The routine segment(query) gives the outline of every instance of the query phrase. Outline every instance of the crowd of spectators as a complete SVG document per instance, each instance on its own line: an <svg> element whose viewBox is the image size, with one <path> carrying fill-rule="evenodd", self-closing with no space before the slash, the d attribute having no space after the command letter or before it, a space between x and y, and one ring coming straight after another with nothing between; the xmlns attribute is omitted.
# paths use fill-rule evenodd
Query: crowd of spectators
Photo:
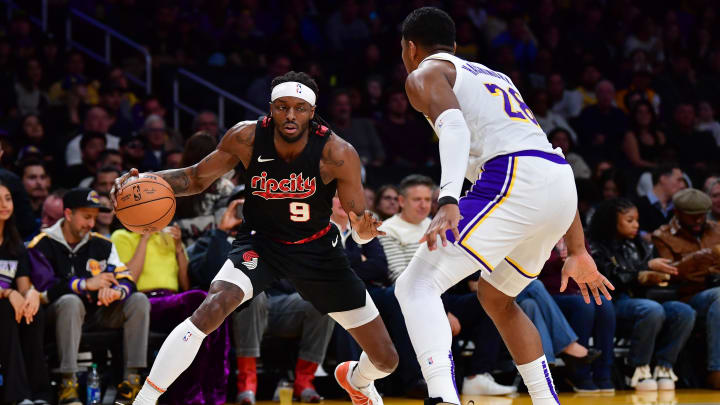
<svg viewBox="0 0 720 405"><path fill-rule="evenodd" d="M137 235L123 229L109 210L111 181L133 166L143 171L191 166L215 148L224 131L212 104L204 105L187 126L173 129L170 78L177 67L212 73L214 82L266 111L272 78L294 69L308 72L320 85L318 110L335 132L355 146L362 160L367 204L384 222L387 235L361 247L348 238L348 217L336 202L332 219L343 235L342 242L356 272L365 282L401 355L399 369L382 390L399 395L423 396L424 384L394 293L394 280L404 271L436 206L439 167L436 138L423 117L413 111L404 93L405 70L400 59L399 24L411 9L432 4L448 11L457 24L457 55L510 75L553 145L561 149L575 172L581 218L598 267L618 287L601 307L585 305L573 285L560 292L560 271L568 250L559 240L540 276L516 301L539 328L547 360L567 366L568 380L575 391L610 391L624 383L640 391L704 385L720 390L720 170L720 126L714 113L720 108L720 18L712 0L680 2L513 0L385 1L271 0L207 1L70 0L50 2L50 29L44 33L18 10L0 29L0 329L0 372L5 378L0 402L73 403L78 402L78 351L82 332L99 328L123 329L125 352L117 400L129 402L153 358L147 349L149 332L166 333L198 305L227 253L234 229L242 220L242 169L226 174L201 195L179 199L174 226L153 235ZM301 299L290 285L279 283L208 337L192 369L181 376L162 400L168 403L220 404L237 388L237 402L251 405L257 393L261 342L268 337L291 338L299 342L294 374L294 394L307 403L320 399L312 378L323 363L355 359L360 352L346 333ZM442 296L454 335L472 354L458 379L463 393L501 395L517 391L511 381L496 382L503 358L501 338L476 299L476 274ZM65 44L62 23L68 7L74 7L145 45L152 54L154 85L151 95L131 82L128 74L141 75L143 64L130 52L118 48L116 65L104 66ZM701 342L692 353L703 363L690 374L679 373L680 354L694 338ZM241 111L224 124L259 117L251 111ZM629 354L618 361L613 349L622 342L629 346ZM43 347L57 351L57 362L47 362ZM102 38L77 28L85 42ZM236 387L228 387L230 371L237 369ZM57 376L57 395L51 391L50 375Z"/></svg>

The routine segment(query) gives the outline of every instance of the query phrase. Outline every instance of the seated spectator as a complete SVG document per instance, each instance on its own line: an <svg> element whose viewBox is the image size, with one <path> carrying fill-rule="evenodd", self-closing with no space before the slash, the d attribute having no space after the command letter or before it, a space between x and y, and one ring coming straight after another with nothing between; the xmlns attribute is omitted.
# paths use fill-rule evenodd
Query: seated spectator
<svg viewBox="0 0 720 405"><path fill-rule="evenodd" d="M580 79L580 83L573 91L582 102L582 106L581 109L585 109L598 103L597 86L602 80L603 78L602 74L596 65L592 63L588 63L583 67ZM613 92L610 98L611 102L614 102L614 86L613 88Z"/></svg>
<svg viewBox="0 0 720 405"><path fill-rule="evenodd" d="M344 0L339 10L332 14L327 21L326 30L327 38L331 49L335 52L340 52L347 49L355 48L362 45L364 41L368 39L370 34L369 29L362 17L360 8L355 0Z"/></svg>
<svg viewBox="0 0 720 405"><path fill-rule="evenodd" d="M628 363L635 369L629 385L640 391L673 390L677 379L673 367L692 330L695 320L695 310L687 304L671 300L661 303L644 298L648 288L667 286L668 274L678 271L667 258L653 258L652 249L644 239L639 236L638 208L627 199L617 199L606 202L599 206L591 222L590 231L591 251L598 268L614 285L613 300L618 320L630 325L631 343ZM653 361L656 365L652 373L650 366Z"/></svg>
<svg viewBox="0 0 720 405"><path fill-rule="evenodd" d="M720 222L720 179L716 179L709 183L705 190L710 197L712 202L712 205L709 213L708 214L708 219L716 222Z"/></svg>
<svg viewBox="0 0 720 405"><path fill-rule="evenodd" d="M353 269L366 285L367 290L377 307L398 352L399 358L398 368L388 382L391 386L403 388L394 393L415 398L424 398L427 393L427 388L425 383L422 379L420 368L413 350L402 313L394 293L394 286L389 277L388 265L383 247L377 238L363 245L358 245L351 237L350 221L337 196L333 200L333 210L330 221L339 229L343 246ZM336 328L335 338L338 346L338 354L339 360L354 360L359 358L361 351L358 345L351 337L348 332L340 328Z"/></svg>
<svg viewBox="0 0 720 405"><path fill-rule="evenodd" d="M588 179L591 177L591 170L583 158L577 153L573 152L574 144L570 132L564 128L557 128L548 133L548 139L554 148L560 148L566 160L570 165L573 171L575 178Z"/></svg>
<svg viewBox="0 0 720 405"><path fill-rule="evenodd" d="M135 135L130 137L122 139L119 145L119 152L121 153L122 161L122 170L127 171L133 168L142 168L145 157L145 139L141 136Z"/></svg>
<svg viewBox="0 0 720 405"><path fill-rule="evenodd" d="M571 367L576 367L580 365L589 365L599 357L600 351L589 349L578 343L578 336L570 325L560 309L548 292L541 281L533 280L516 298L517 303L537 328L541 338L544 353L549 363L555 363L557 357L561 357L566 364ZM579 392L590 391L597 391L596 386L590 381L573 381L574 390Z"/></svg>
<svg viewBox="0 0 720 405"><path fill-rule="evenodd" d="M631 111L630 120L630 129L625 133L622 145L623 152L630 163L636 168L651 168L656 167L663 157L663 149L665 148L666 140L664 133L657 128L657 121L656 114L650 103L644 100L636 103Z"/></svg>
<svg viewBox="0 0 720 405"><path fill-rule="evenodd" d="M219 142L223 135L223 131L220 129L217 115L213 111L207 110L203 110L196 114L193 120L192 127L192 133L196 133L202 131L207 133L215 138Z"/></svg>
<svg viewBox="0 0 720 405"><path fill-rule="evenodd" d="M32 280L45 302L49 303L49 315L54 323L62 378L58 393L58 404L78 404L78 352L82 331L98 327L121 328L124 334L123 347L125 358L123 382L118 386L116 400L123 404L130 404L141 387L140 371L147 366L148 327L150 319L150 305L145 295L135 292L135 284L129 270L119 259L114 245L110 240L90 231L100 210L107 210L99 202L97 193L89 189L72 189L63 197L64 217L33 239L28 246L34 274L41 274L53 280L42 287L35 276Z"/></svg>
<svg viewBox="0 0 720 405"><path fill-rule="evenodd" d="M68 167L65 173L62 177L63 185L70 188L78 186L82 180L88 177L94 177L98 169L97 164L100 155L106 148L106 138L101 132L85 132L82 136L80 144L82 156L82 163Z"/></svg>
<svg viewBox="0 0 720 405"><path fill-rule="evenodd" d="M454 337L461 336L472 341L476 347L465 371L462 386L462 395L504 395L516 392L517 388L512 385L507 386L497 383L491 373L497 366L501 351L502 339L494 324L482 307L477 297L477 280L479 276L479 272L459 283L443 294L441 298L451 326L451 330Z"/></svg>
<svg viewBox="0 0 720 405"><path fill-rule="evenodd" d="M708 101L701 101L698 105L697 109L698 113L697 122L694 128L698 131L712 133L718 147L720 147L720 123L715 119L713 107Z"/></svg>
<svg viewBox="0 0 720 405"><path fill-rule="evenodd" d="M631 82L628 87L617 92L615 99L616 105L626 113L635 116L631 113L635 108L637 103L642 102L648 103L653 113L657 114L660 110L660 98L656 92L650 87L653 78L650 66L645 65L635 66L632 76Z"/></svg>
<svg viewBox="0 0 720 405"><path fill-rule="evenodd" d="M375 194L374 204L372 204L374 211L381 220L385 220L395 215L399 212L398 198L399 194L399 190L395 185L389 184L380 187Z"/></svg>
<svg viewBox="0 0 720 405"><path fill-rule="evenodd" d="M368 185L364 185L363 190L364 188L365 203L367 208L371 210L374 204L375 196L375 191L372 187Z"/></svg>
<svg viewBox="0 0 720 405"><path fill-rule="evenodd" d="M271 93L271 82L273 78L286 74L292 69L292 61L285 55L279 54L274 57L272 62L268 66L267 74L257 78L249 85L244 98L251 104L262 111L268 111L268 103ZM245 115L245 119L252 120L257 120L260 116L251 110L246 110Z"/></svg>
<svg viewBox="0 0 720 405"><path fill-rule="evenodd" d="M48 196L43 204L41 215L41 229L51 227L59 220L64 217L63 198L66 190L60 189L48 195Z"/></svg>
<svg viewBox="0 0 720 405"><path fill-rule="evenodd" d="M109 114L105 108L100 106L93 106L86 113L82 131L83 133L77 135L68 142L65 151L65 162L68 167L83 163L82 148L81 141L84 133L89 132L96 132L104 135L105 139L105 147L109 149L118 149L120 138L114 135L108 133L111 124L111 120Z"/></svg>
<svg viewBox="0 0 720 405"><path fill-rule="evenodd" d="M44 338L45 310L40 305L40 296L30 282L30 262L21 238L14 223L13 204L9 189L0 180L0 233L2 237L0 244L0 262L2 266L0 273L0 329L0 362L3 366L4 384L4 393L0 398L0 402L24 404L32 403L49 404L51 399L51 390L47 364L43 352Z"/></svg>
<svg viewBox="0 0 720 405"><path fill-rule="evenodd" d="M183 151L179 149L174 149L166 152L163 159L163 170L174 169L180 168L180 166L182 159Z"/></svg>
<svg viewBox="0 0 720 405"><path fill-rule="evenodd" d="M491 44L493 48L499 48L503 46L509 46L512 50L514 58L521 67L528 68L535 59L538 50L534 38L526 25L522 15L516 14L509 19L507 30L503 32L494 39Z"/></svg>
<svg viewBox="0 0 720 405"><path fill-rule="evenodd" d="M99 105L104 107L109 116L110 123L109 132L121 138L123 138L131 135L135 128L133 122L125 114L122 110L123 106L123 89L112 82L107 82L102 84L99 90L100 101Z"/></svg>
<svg viewBox="0 0 720 405"><path fill-rule="evenodd" d="M685 186L682 181L683 178L681 170L675 165L659 166L653 170L652 175L653 188L646 196L642 197L637 201L636 205L640 218L640 227L641 235L644 233L652 233L661 226L669 222L672 216L673 208L672 197Z"/></svg>
<svg viewBox="0 0 720 405"><path fill-rule="evenodd" d="M331 105L331 117L330 126L335 133L350 143L356 150L359 155L361 160L364 165L380 166L385 161L386 155L381 141L371 120L361 118L353 118L349 92L340 89L333 94Z"/></svg>
<svg viewBox="0 0 720 405"><path fill-rule="evenodd" d="M29 159L21 163L20 170L23 185L30 199L30 204L32 211L34 217L39 224L42 206L49 193L51 181L44 163L38 160L33 159Z"/></svg>
<svg viewBox="0 0 720 405"><path fill-rule="evenodd" d="M12 198L16 222L18 230L21 236L24 240L33 235L36 230L36 221L34 221L30 200L21 179L15 173L0 167L0 181L9 189ZM0 160L4 153L0 142Z"/></svg>
<svg viewBox="0 0 720 405"><path fill-rule="evenodd" d="M577 117L581 113L583 105L582 97L579 93L572 91L566 89L564 79L560 73L551 73L548 78L548 93L549 99L548 101L551 106L551 111L561 116L567 120Z"/></svg>
<svg viewBox="0 0 720 405"><path fill-rule="evenodd" d="M116 248L120 261L126 264L132 278L136 281L137 289L148 297L150 304L150 330L168 333L176 326L191 315L208 295L205 291L190 288L190 282L188 274L188 259L182 242L180 229L176 226L169 226L162 231L143 235L122 229L113 232L111 239ZM195 360L203 366L186 370L174 385L167 389L164 397L168 404L195 404L218 405L225 403L228 374L229 335L227 322L207 336Z"/></svg>
<svg viewBox="0 0 720 405"><path fill-rule="evenodd" d="M675 213L670 223L661 227L652 234L652 241L660 257L672 262L678 269L671 275L675 275L670 284L678 286L680 298L689 303L706 322L708 361L708 384L715 389L720 389L720 341L717 336L720 331L720 226L716 221L707 221L707 215L711 211L712 201L708 195L696 189L688 189L677 192L673 198Z"/></svg>
<svg viewBox="0 0 720 405"><path fill-rule="evenodd" d="M100 169L95 175L91 184L91 188L101 194L108 194L112 188L114 184L115 179L119 178L121 173L117 168L111 166L107 166Z"/></svg>
<svg viewBox="0 0 720 405"><path fill-rule="evenodd" d="M561 128L566 130L573 143L578 143L578 137L574 130L570 126L563 116L549 109L548 97L549 98L547 91L540 90L535 93L533 99L532 111L538 123L546 134L550 134L554 129Z"/></svg>
<svg viewBox="0 0 720 405"><path fill-rule="evenodd" d="M163 105L159 97L153 95L149 95L141 102L136 104L133 110L134 121L137 128L141 128L144 125L145 119L151 115L157 115L164 119L166 118L167 110Z"/></svg>
<svg viewBox="0 0 720 405"><path fill-rule="evenodd" d="M85 56L80 50L70 50L65 58L65 74L62 78L51 85L48 92L49 99L51 103L58 104L62 103L66 96L66 92L70 89L69 83L79 80L86 83L90 81L85 75ZM98 103L97 87L95 83L87 88L88 96L88 103L94 105Z"/></svg>
<svg viewBox="0 0 720 405"><path fill-rule="evenodd" d="M101 152L96 163L97 170L94 176L87 177L79 183L79 187L88 188L92 186L96 179L98 173L103 171L103 168L107 170L112 169L118 172L122 172L123 168L123 159L122 155L118 150L110 149L106 149ZM99 192L101 190L95 190Z"/></svg>
<svg viewBox="0 0 720 405"><path fill-rule="evenodd" d="M256 358L260 357L260 347L263 337L300 338L298 358L295 369L294 397L305 403L316 403L322 400L312 383L316 370L323 360L331 337L335 322L329 315L321 313L299 295L287 280L274 282L269 289L255 298L247 308L233 314L233 330L238 371L237 385L238 393L236 402L245 405L254 405L257 389Z"/></svg>
<svg viewBox="0 0 720 405"><path fill-rule="evenodd" d="M432 139L433 133L427 123L417 119L415 114L411 114L409 110L409 102L403 88L390 89L387 93L386 113L384 119L377 123L377 132L389 158L388 163L400 166L415 168L427 166L432 161L432 155L428 152L433 150ZM408 142L408 136L411 136L412 141Z"/></svg>
<svg viewBox="0 0 720 405"><path fill-rule="evenodd" d="M567 257L567 247L562 239L553 249L539 276L546 288L562 311L573 330L578 336L577 343L585 347L589 347L589 339L592 335L595 348L601 352L600 356L591 364L579 364L570 371L570 379L575 391L589 391L614 392L615 388L611 378L612 366L614 359L614 342L616 323L616 317L613 303L602 297L602 305L585 304L584 300L577 285L574 281L569 281L565 291L560 291L562 276L562 269Z"/></svg>
<svg viewBox="0 0 720 405"><path fill-rule="evenodd" d="M718 147L713 136L710 132L700 132L695 129L695 107L690 103L682 102L677 104L674 110L673 123L668 134L668 141L677 152L677 157L680 164L689 172L691 179L696 181L704 175L718 168Z"/></svg>
<svg viewBox="0 0 720 405"><path fill-rule="evenodd" d="M112 233L111 228L114 218L114 211L106 212L102 211L98 213L98 214L93 231L107 238L110 238ZM112 210L113 206L108 193L99 193L99 202L107 209Z"/></svg>
<svg viewBox="0 0 720 405"><path fill-rule="evenodd" d="M421 240L431 221L429 217L432 192L435 185L429 177L418 175L410 175L400 182L398 202L401 212L385 220L380 228L387 234L378 237L387 258L389 273L389 280L394 283L397 278L407 267L419 246Z"/></svg>
<svg viewBox="0 0 720 405"><path fill-rule="evenodd" d="M140 135L144 137L146 142L146 150L142 168L143 171L153 171L160 170L162 166L162 162L166 151L182 147L183 143L181 136L167 128L164 119L156 115L151 115L146 119L143 127L140 131Z"/></svg>
<svg viewBox="0 0 720 405"><path fill-rule="evenodd" d="M114 66L109 69L106 81L120 90L121 94L121 104L120 111L126 118L131 119L132 117L132 109L139 101L138 97L130 90L129 82L125 72L120 66Z"/></svg>
<svg viewBox="0 0 720 405"><path fill-rule="evenodd" d="M31 57L25 61L22 69L19 73L19 78L14 87L16 98L16 106L20 115L39 114L43 112L48 106L48 96L43 87L43 69L41 63L37 58Z"/></svg>
<svg viewBox="0 0 720 405"><path fill-rule="evenodd" d="M598 102L585 108L577 119L580 142L585 152L585 157L594 162L602 158L614 157L627 126L627 117L620 109L613 105L615 93L614 85L609 80L603 80L597 84L595 90Z"/></svg>

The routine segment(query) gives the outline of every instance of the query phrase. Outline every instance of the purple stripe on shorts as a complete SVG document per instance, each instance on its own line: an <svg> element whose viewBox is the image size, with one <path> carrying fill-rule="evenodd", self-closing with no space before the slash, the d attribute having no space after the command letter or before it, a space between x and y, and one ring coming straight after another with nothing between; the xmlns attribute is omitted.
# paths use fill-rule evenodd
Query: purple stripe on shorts
<svg viewBox="0 0 720 405"><path fill-rule="evenodd" d="M506 258L505 261L520 274L524 277L529 279L533 280L537 278L537 276L533 277L529 276L522 271L516 266Z"/></svg>
<svg viewBox="0 0 720 405"><path fill-rule="evenodd" d="M544 375L550 391L557 404L560 405L560 402L558 397L555 391L551 377L545 361L542 361L542 364Z"/></svg>
<svg viewBox="0 0 720 405"><path fill-rule="evenodd" d="M455 371L455 367L454 360L452 355L452 351L449 352L449 357L451 368L451 375L453 383L455 390L459 398L459 392L457 387Z"/></svg>
<svg viewBox="0 0 720 405"><path fill-rule="evenodd" d="M556 154L537 150L526 150L522 151L515 152L505 155L498 156L491 159L484 164L486 165L492 162L496 159L504 158L509 156L513 156L517 157L524 156L539 157L558 164L568 164L568 162L562 157Z"/></svg>

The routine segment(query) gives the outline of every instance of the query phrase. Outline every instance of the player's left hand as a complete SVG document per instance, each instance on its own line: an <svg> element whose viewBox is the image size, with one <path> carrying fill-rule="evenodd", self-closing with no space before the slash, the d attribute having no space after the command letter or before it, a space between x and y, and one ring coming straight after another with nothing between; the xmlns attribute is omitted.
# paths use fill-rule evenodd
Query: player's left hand
<svg viewBox="0 0 720 405"><path fill-rule="evenodd" d="M366 210L360 217L350 210L349 217L352 229L356 231L359 237L363 239L371 239L377 236L386 235L385 232L378 230L378 227L382 225L382 221L377 220L371 212Z"/></svg>
<svg viewBox="0 0 720 405"><path fill-rule="evenodd" d="M560 292L562 292L566 289L570 276L574 279L580 288L584 300L587 304L591 303L589 294L592 293L595 299L596 305L602 305L600 294L604 295L607 300L612 299L608 289L613 290L615 289L608 279L599 272L593 259L587 251L569 255L564 264L562 270Z"/></svg>
<svg viewBox="0 0 720 405"><path fill-rule="evenodd" d="M438 235L441 239L443 247L447 246L446 230L452 230L455 240L460 240L458 225L461 218L458 204L446 204L439 208L439 209L425 233L419 242L421 243L426 242L430 251L435 250Z"/></svg>

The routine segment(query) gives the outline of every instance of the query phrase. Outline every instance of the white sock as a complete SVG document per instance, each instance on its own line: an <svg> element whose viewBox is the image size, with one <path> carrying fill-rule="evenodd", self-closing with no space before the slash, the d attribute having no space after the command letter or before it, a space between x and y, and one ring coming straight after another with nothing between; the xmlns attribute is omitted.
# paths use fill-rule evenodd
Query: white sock
<svg viewBox="0 0 720 405"><path fill-rule="evenodd" d="M350 381L355 388L364 388L370 385L375 380L383 378L390 374L377 369L372 363L366 353L363 351L358 362L351 372Z"/></svg>
<svg viewBox="0 0 720 405"><path fill-rule="evenodd" d="M544 355L539 358L529 363L517 366L531 397L533 405L559 405L560 403L557 395L555 389L551 374L545 357Z"/></svg>
<svg viewBox="0 0 720 405"><path fill-rule="evenodd" d="M460 404L460 401L454 378L454 365L451 354L452 335L447 315L440 297L443 291L449 286L455 284L454 280L450 280L442 271L430 265L424 263L416 256L408 268L396 281L395 293L401 307L410 338L416 353L424 378L427 383L429 398L442 398L442 402Z"/></svg>
<svg viewBox="0 0 720 405"><path fill-rule="evenodd" d="M180 324L168 335L157 356L146 382L135 399L134 404L141 405L155 405L160 396L193 361L206 335L195 326L188 318Z"/></svg>

